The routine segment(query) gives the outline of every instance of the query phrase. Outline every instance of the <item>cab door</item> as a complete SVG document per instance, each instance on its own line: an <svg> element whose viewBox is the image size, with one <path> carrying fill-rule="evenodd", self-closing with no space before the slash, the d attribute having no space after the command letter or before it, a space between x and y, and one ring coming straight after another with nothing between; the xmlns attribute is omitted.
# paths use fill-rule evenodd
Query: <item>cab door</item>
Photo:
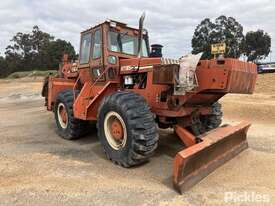
<svg viewBox="0 0 275 206"><path fill-rule="evenodd" d="M84 33L83 32L81 36L80 55L79 60L80 78L82 86L80 93L76 99L74 105L74 114L77 118L85 120L90 119L95 119L95 113L88 114L88 108L93 100L93 99L98 93L102 88L106 81L104 71L103 57L102 46L102 33L100 25L99 27L95 28Z"/></svg>
<svg viewBox="0 0 275 206"><path fill-rule="evenodd" d="M91 56L90 65L90 74L92 78L93 82L95 82L95 84L102 84L106 81L106 77L105 74L101 74L104 72L103 56L102 37L102 31L100 26L99 28L95 29L92 34Z"/></svg>
<svg viewBox="0 0 275 206"><path fill-rule="evenodd" d="M88 32L82 33L81 38L80 47L79 68L81 72L80 79L81 77L81 82L87 82L85 81L100 83L105 82L105 76L101 75L104 70L103 58L102 49L102 34L101 27L98 27Z"/></svg>

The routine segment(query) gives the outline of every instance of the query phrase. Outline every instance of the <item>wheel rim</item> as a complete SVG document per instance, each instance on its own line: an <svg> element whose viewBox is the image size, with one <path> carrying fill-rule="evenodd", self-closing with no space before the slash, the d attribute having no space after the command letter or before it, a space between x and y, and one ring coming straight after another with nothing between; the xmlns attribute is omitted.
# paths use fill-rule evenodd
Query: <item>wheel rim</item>
<svg viewBox="0 0 275 206"><path fill-rule="evenodd" d="M64 104L63 103L59 103L57 110L58 118L58 122L59 120L60 126L64 129L66 129L68 124L68 117L66 109Z"/></svg>
<svg viewBox="0 0 275 206"><path fill-rule="evenodd" d="M127 132L125 123L120 115L116 112L110 111L112 112L107 113L104 120L104 130L106 138L109 144L113 149L117 150L121 149L126 145L127 137Z"/></svg>

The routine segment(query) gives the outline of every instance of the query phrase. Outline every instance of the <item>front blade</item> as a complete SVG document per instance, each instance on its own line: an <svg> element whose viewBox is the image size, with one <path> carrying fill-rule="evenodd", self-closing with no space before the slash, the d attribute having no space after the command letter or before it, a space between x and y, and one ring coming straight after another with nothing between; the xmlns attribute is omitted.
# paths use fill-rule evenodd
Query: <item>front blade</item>
<svg viewBox="0 0 275 206"><path fill-rule="evenodd" d="M185 191L201 180L218 167L225 163L227 161L231 159L242 151L249 147L246 139L247 133L250 123L246 122L243 122L235 126L227 126L218 128L212 131L202 138L203 141L178 152L174 160L173 170L173 179L174 187L181 193Z"/></svg>

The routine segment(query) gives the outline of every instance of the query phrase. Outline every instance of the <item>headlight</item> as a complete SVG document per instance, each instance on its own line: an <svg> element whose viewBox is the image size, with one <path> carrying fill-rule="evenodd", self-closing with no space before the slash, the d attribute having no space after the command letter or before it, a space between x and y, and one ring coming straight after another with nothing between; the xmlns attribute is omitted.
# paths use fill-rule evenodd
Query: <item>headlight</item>
<svg viewBox="0 0 275 206"><path fill-rule="evenodd" d="M108 56L108 59L107 60L109 64L116 64L117 63L117 59L116 56Z"/></svg>

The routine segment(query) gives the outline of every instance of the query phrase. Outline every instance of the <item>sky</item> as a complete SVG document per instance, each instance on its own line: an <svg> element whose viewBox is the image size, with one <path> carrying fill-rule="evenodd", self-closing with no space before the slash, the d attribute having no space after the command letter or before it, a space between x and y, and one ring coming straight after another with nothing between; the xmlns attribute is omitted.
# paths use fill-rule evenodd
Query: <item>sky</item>
<svg viewBox="0 0 275 206"><path fill-rule="evenodd" d="M150 44L157 43L164 45L163 52L164 56L173 58L177 58L191 51L191 42L192 36L197 25L205 18L209 18L213 20L221 15L232 16L244 27L244 33L261 29L268 33L273 37L271 49L274 51L271 56L273 61L275 61L275 2L271 0L231 0L229 1L217 0L125 0L55 0L2 0L0 3L0 55L4 54L6 46L10 43L10 39L18 32L30 32L34 25L38 25L40 29L51 34L57 38L63 39L71 42L78 53L80 32L87 29L108 19L112 19L127 23L129 26L138 27L138 18L145 10L146 14L144 26L149 32L150 40Z"/></svg>

